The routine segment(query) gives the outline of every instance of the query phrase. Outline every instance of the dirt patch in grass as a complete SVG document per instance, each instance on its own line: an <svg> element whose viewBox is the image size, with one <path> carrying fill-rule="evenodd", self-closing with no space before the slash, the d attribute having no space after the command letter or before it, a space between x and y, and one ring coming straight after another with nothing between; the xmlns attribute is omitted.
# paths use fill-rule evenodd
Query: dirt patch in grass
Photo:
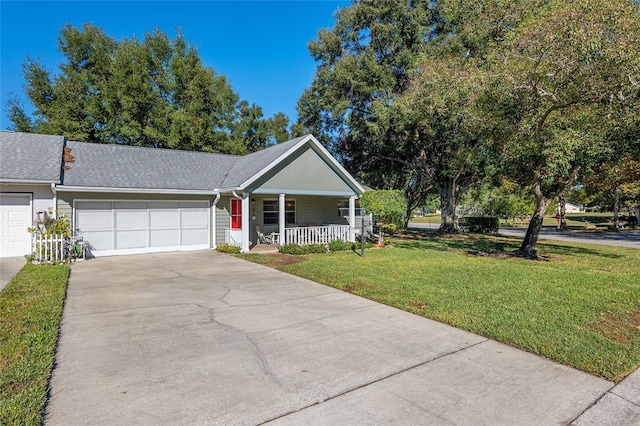
<svg viewBox="0 0 640 426"><path fill-rule="evenodd" d="M632 339L634 334L640 333L640 312L634 313L627 317L622 318L607 312L600 312L601 319L598 321L588 326L589 329L611 341L623 344L629 343Z"/></svg>
<svg viewBox="0 0 640 426"><path fill-rule="evenodd" d="M269 253L267 254L263 254L263 256L273 259L273 262L264 264L266 266L275 268L288 265L300 263L307 261L307 259L301 256L298 256L281 253Z"/></svg>
<svg viewBox="0 0 640 426"><path fill-rule="evenodd" d="M469 255L495 258L504 259L524 259L529 260L550 262L553 261L561 261L562 257L556 256L542 255L538 254L536 258L532 258L524 257L516 252L512 251L504 252L506 251L479 251L469 250L465 252Z"/></svg>
<svg viewBox="0 0 640 426"><path fill-rule="evenodd" d="M378 287L370 283L362 281L358 282L350 283L345 285L343 289L345 291L349 293L355 294L359 294L359 291L364 290L374 290Z"/></svg>

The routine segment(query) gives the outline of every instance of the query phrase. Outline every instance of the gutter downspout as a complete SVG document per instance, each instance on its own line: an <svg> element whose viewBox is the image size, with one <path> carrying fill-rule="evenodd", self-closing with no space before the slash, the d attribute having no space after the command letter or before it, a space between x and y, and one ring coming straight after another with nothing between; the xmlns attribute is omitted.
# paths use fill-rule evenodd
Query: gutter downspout
<svg viewBox="0 0 640 426"><path fill-rule="evenodd" d="M50 185L53 196L53 208L54 212L57 212L57 196L56 185L55 183L51 183Z"/></svg>
<svg viewBox="0 0 640 426"><path fill-rule="evenodd" d="M213 243L211 249L216 251L217 247L217 230L216 225L217 219L216 214L217 204L220 199L220 192L216 192L216 197L213 202L212 207L213 205L212 212L212 239Z"/></svg>

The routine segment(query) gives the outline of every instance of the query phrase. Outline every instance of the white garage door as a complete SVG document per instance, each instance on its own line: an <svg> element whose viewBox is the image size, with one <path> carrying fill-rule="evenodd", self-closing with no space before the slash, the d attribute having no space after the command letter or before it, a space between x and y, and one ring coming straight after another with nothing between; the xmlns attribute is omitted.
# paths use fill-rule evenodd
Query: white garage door
<svg viewBox="0 0 640 426"><path fill-rule="evenodd" d="M31 194L12 194L4 193L0 195L0 257L6 257L23 256L30 253L30 235L26 229L32 225L32 219Z"/></svg>
<svg viewBox="0 0 640 426"><path fill-rule="evenodd" d="M75 223L76 233L89 243L92 254L97 256L104 255L143 253L182 250L196 250L209 248L209 203L200 201L190 202L142 202L120 201L78 201L75 205Z"/></svg>

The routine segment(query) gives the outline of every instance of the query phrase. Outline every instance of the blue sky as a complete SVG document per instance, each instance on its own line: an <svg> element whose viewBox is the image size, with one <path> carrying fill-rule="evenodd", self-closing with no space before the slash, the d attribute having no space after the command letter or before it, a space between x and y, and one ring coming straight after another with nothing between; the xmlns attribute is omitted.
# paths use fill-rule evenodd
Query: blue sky
<svg viewBox="0 0 640 426"><path fill-rule="evenodd" d="M350 4L349 0L299 1L194 1L190 2L156 1L129 2L125 1L81 1L71 2L49 1L2 1L0 3L1 77L0 88L2 107L0 129L5 129L10 125L5 109L6 100L13 94L20 95L24 100L22 66L26 57L39 58L48 70L56 72L63 58L57 49L57 38L62 27L68 23L77 27L89 22L104 29L107 34L118 39L135 37L142 38L146 32L159 28L173 38L178 27L182 30L184 37L197 47L204 64L213 68L219 74L224 74L240 97L263 108L264 115L268 117L277 112L284 112L294 123L297 117L295 104L305 88L309 86L315 73L316 66L307 49L307 43L315 38L319 29L333 27L335 10Z"/></svg>

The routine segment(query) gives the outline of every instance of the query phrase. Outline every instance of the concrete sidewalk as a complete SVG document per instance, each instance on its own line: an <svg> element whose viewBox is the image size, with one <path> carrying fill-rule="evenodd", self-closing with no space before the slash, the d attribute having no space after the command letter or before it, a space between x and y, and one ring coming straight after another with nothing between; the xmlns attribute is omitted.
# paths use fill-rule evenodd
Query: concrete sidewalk
<svg viewBox="0 0 640 426"><path fill-rule="evenodd" d="M612 383L476 335L249 262L213 252L192 252L96 259L75 264L71 274L46 419L47 425L212 424L366 424L376 423L480 425L603 424L614 419L607 401L619 397L627 411L615 418L637 423L640 418L639 405L633 399L635 385L613 387Z"/></svg>

